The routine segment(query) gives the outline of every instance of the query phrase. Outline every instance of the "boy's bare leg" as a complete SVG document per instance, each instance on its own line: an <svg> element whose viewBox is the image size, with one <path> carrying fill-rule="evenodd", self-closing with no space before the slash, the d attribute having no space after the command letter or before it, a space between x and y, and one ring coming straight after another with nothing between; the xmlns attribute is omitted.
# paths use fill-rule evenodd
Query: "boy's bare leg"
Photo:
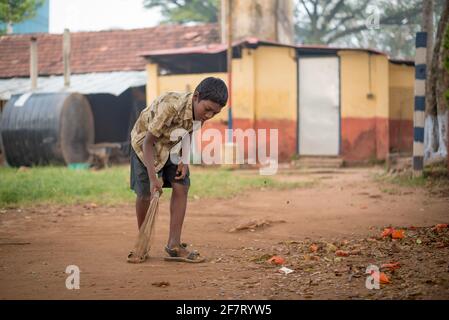
<svg viewBox="0 0 449 320"><path fill-rule="evenodd" d="M151 197L149 196L137 196L136 201L136 211L138 227L139 230L144 221L151 201Z"/></svg>
<svg viewBox="0 0 449 320"><path fill-rule="evenodd" d="M168 247L172 248L176 246L180 246L181 242L181 237L182 227L186 211L187 202L187 198L189 186L186 186L179 183L172 183L172 194L170 204L170 230L169 234ZM186 251L184 250L181 249L181 251Z"/></svg>

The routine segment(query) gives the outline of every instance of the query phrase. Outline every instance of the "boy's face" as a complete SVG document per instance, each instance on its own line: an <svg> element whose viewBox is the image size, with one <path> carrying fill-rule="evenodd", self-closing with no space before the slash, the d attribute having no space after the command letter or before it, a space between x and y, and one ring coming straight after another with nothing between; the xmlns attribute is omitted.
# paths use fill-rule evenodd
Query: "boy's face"
<svg viewBox="0 0 449 320"><path fill-rule="evenodd" d="M217 103L210 100L204 100L198 101L198 95L196 92L193 97L193 107L194 117L196 121L200 121L203 123L208 120L212 118L221 111L222 107Z"/></svg>

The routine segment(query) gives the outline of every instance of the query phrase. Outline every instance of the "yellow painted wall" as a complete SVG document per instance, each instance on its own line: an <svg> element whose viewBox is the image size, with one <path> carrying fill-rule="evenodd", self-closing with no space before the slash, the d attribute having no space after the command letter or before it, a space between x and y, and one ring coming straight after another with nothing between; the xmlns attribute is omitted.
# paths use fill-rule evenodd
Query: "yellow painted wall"
<svg viewBox="0 0 449 320"><path fill-rule="evenodd" d="M340 50L338 54L340 58L341 118L348 118L371 119L375 118L388 119L413 119L414 77L414 68L410 66L398 65L390 63L385 55L353 50ZM256 49L243 48L241 58L233 59L233 77L232 106L234 119L246 119L254 121L263 120L297 120L297 63L294 49L286 47L260 46ZM206 77L212 76L221 78L227 83L227 73L214 73L158 76L157 65L149 63L147 67L148 76L147 91L147 102L149 103L160 94L169 91L193 91L200 81ZM376 126L376 151L379 158L384 158L390 148L389 133L391 129L388 121L380 121ZM214 122L227 120L229 108L225 107L220 114L210 121ZM293 142L294 148L289 148L286 152L293 152L296 142ZM291 142L295 139L291 134Z"/></svg>
<svg viewBox="0 0 449 320"><path fill-rule="evenodd" d="M296 121L297 113L297 64L295 56L295 50L291 48L281 47L260 46L255 52L256 61L255 62L256 104L256 119L287 119Z"/></svg>
<svg viewBox="0 0 449 320"><path fill-rule="evenodd" d="M382 117L387 118L389 114L389 69L387 56L371 54L367 52L359 51L342 50L337 54L340 56L341 80L341 114L343 118L348 117L365 118ZM367 95L371 93L374 97L370 99Z"/></svg>
<svg viewBox="0 0 449 320"><path fill-rule="evenodd" d="M403 120L413 120L414 100L414 92L415 70L414 66L410 66L402 64L389 63L389 86L390 114L390 119Z"/></svg>
<svg viewBox="0 0 449 320"><path fill-rule="evenodd" d="M383 55L371 55L372 61L372 68L374 91L374 99L376 102L376 116L382 118L389 118L389 62L387 57Z"/></svg>
<svg viewBox="0 0 449 320"><path fill-rule="evenodd" d="M297 112L297 77L296 72L297 66L294 49L283 47L260 46L256 49L243 49L241 59L233 59L233 118L257 120L262 119L287 119L296 120ZM373 54L363 51L339 50L341 79L341 111L342 117L364 118L383 117L402 117L401 112L404 102L413 99L413 95L398 96L397 91L408 92L413 88L414 75L413 68L390 64L386 56ZM217 73L177 75L157 76L157 64L148 64L147 100L149 104L155 97L167 91L179 91L194 90L197 84L206 77L211 76L218 77L227 82L227 73ZM227 120L227 107L211 121ZM413 106L406 110L405 116L412 118ZM368 96L369 92L374 96L371 100Z"/></svg>
<svg viewBox="0 0 449 320"><path fill-rule="evenodd" d="M232 70L233 74L232 79L232 98L233 118L246 119L254 119L256 105L255 94L255 74L256 70L255 61L255 54L256 50L246 48L242 50L242 58L238 59L233 59L232 66ZM227 110L226 112L226 120L227 118Z"/></svg>

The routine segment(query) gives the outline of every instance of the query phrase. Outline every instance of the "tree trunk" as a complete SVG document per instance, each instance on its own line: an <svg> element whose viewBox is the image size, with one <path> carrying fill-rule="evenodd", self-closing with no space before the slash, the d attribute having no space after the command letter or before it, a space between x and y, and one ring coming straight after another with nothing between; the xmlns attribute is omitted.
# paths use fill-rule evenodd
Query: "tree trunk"
<svg viewBox="0 0 449 320"><path fill-rule="evenodd" d="M12 34L13 32L13 24L12 22L8 22L6 28L6 33L8 34Z"/></svg>
<svg viewBox="0 0 449 320"><path fill-rule="evenodd" d="M426 116L425 123L425 159L430 158L434 152L438 149L438 132L436 112L436 106L431 102L430 93L430 81L429 81L431 74L431 62L433 38L433 0L423 0L422 30L423 32L427 32L427 39L426 62L427 67L426 86L426 95L425 112Z"/></svg>
<svg viewBox="0 0 449 320"><path fill-rule="evenodd" d="M444 37L449 24L449 1L446 1L444 8L439 21L433 53L432 61L429 67L428 89L426 97L426 125L425 129L426 133L425 146L425 160L428 162L433 162L447 157L448 102L444 97L444 92L449 88L449 75L443 64L444 59L449 53L444 48Z"/></svg>
<svg viewBox="0 0 449 320"><path fill-rule="evenodd" d="M233 28L232 32L234 40L239 40L248 37L256 37L260 39L274 41L286 44L294 44L293 8L294 8L292 0L255 0L251 1L245 0L232 0L232 22ZM226 39L226 28L225 21L222 17L221 22L222 39ZM222 5L221 16L226 16L225 9ZM222 0L222 4L226 1Z"/></svg>
<svg viewBox="0 0 449 320"><path fill-rule="evenodd" d="M445 68L444 63L449 57L449 50L445 48L445 42L449 42L449 40L444 41L449 38L449 3L446 8L447 12L445 19L445 21L440 23L442 29L440 43L438 53L437 65L436 74L436 79L435 90L437 109L437 114L441 114L447 111L449 107L448 101L445 94L449 87L449 71Z"/></svg>
<svg viewBox="0 0 449 320"><path fill-rule="evenodd" d="M434 33L433 18L434 4L434 0L422 0L424 1L423 8L423 32L427 32L427 53L426 62L427 66L430 66L432 60L433 52L433 43ZM427 75L429 75L429 72L427 72Z"/></svg>
<svg viewBox="0 0 449 320"><path fill-rule="evenodd" d="M445 21L443 30L439 56L439 67L437 77L436 89L437 103L437 116L438 124L439 146L437 154L444 158L448 156L448 151L447 146L448 142L447 138L448 134L448 124L449 105L446 93L449 89L449 70L445 69L444 61L448 61L449 57L449 51L446 46L449 42L449 3L446 8L448 13Z"/></svg>

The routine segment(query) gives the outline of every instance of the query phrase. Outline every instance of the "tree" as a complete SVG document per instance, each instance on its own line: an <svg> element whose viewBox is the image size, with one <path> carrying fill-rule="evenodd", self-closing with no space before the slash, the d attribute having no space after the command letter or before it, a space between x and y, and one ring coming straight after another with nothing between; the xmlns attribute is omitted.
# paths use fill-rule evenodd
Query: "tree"
<svg viewBox="0 0 449 320"><path fill-rule="evenodd" d="M431 64L433 52L433 29L433 17L432 13L434 2L434 0L427 0L423 1L422 24L422 31L427 33L426 59L427 73L427 79L430 79L431 72ZM433 132L426 136L425 142L426 148L425 153L429 154L434 152L430 150L434 150L438 148L438 126L432 125ZM433 111L434 108L430 102L431 97L430 86L430 81L426 81L426 95L426 104L425 108L426 118L431 117L432 119L427 121L427 123L437 121L436 119L437 113Z"/></svg>
<svg viewBox="0 0 449 320"><path fill-rule="evenodd" d="M441 16L439 20L433 51L432 60L429 66L428 89L426 95L427 104L426 109L426 127L425 129L428 133L425 140L425 159L427 163L431 163L435 161L440 161L446 158L448 154L447 145L448 134L449 94L449 22L449 0L443 8Z"/></svg>
<svg viewBox="0 0 449 320"><path fill-rule="evenodd" d="M423 8L423 0L304 0L297 0L296 19L296 30L297 41L307 44L321 44L344 45L363 47L371 47L386 51L395 57L412 57L414 52L413 38L421 23ZM379 26L370 29L366 22L368 17L374 14L379 16ZM445 0L435 0L435 12L441 12Z"/></svg>
<svg viewBox="0 0 449 320"><path fill-rule="evenodd" d="M12 25L34 17L36 14L38 8L44 4L44 0L0 0L0 22L5 23L7 29L7 33L12 33Z"/></svg>
<svg viewBox="0 0 449 320"><path fill-rule="evenodd" d="M429 0L295 0L295 28L296 42L307 44L322 44L355 47L368 47L375 48L388 53L395 58L405 58L414 59L414 36L420 28L423 17L423 3ZM149 8L160 8L166 22L178 23L199 22L216 22L221 0L144 0L144 7ZM446 0L435 0L433 13L434 21L442 10ZM368 28L367 19L373 15L379 15L378 28Z"/></svg>
<svg viewBox="0 0 449 320"><path fill-rule="evenodd" d="M210 22L217 22L220 3L220 0L144 0L143 3L145 8L161 8L161 13L165 19L165 22L180 23L197 22L201 22L205 23Z"/></svg>

